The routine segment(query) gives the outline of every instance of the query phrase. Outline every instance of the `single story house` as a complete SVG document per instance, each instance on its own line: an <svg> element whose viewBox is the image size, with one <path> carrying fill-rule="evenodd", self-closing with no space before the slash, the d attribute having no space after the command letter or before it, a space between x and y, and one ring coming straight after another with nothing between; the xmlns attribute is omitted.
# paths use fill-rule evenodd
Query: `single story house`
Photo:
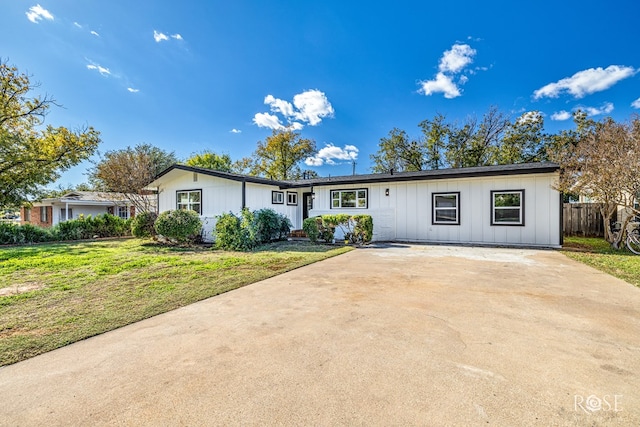
<svg viewBox="0 0 640 427"><path fill-rule="evenodd" d="M54 226L61 222L72 219L76 219L80 216L95 216L109 213L125 219L135 216L136 212L135 207L125 196L119 193L73 191L56 198L48 198L21 208L21 224L31 224L46 227Z"/></svg>
<svg viewBox="0 0 640 427"><path fill-rule="evenodd" d="M210 239L216 216L226 212L238 213L243 208L252 209L270 208L289 217L295 229L301 229L304 218L331 213L367 214L372 216L374 226L373 241L386 241L552 247L560 247L562 243L562 196L554 187L559 171L557 163L536 163L394 173L342 176L286 181L281 181L223 172L177 164L160 173L148 188L157 191L157 205L160 212L173 209L191 209L200 214L204 225L205 239Z"/></svg>

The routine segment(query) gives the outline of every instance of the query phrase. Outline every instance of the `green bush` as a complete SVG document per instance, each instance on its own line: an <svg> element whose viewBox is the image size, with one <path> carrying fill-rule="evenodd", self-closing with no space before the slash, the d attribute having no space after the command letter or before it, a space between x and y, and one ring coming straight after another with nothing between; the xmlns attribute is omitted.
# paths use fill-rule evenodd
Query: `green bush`
<svg viewBox="0 0 640 427"><path fill-rule="evenodd" d="M306 218L303 222L303 230L306 235L312 243L316 243L320 234L318 226L318 222L316 217Z"/></svg>
<svg viewBox="0 0 640 427"><path fill-rule="evenodd" d="M142 212L137 215L131 220L131 232L134 237L143 238L152 238L156 236L155 223L158 216L155 212Z"/></svg>
<svg viewBox="0 0 640 427"><path fill-rule="evenodd" d="M25 244L43 242L55 240L55 238L50 229L39 227L30 224L20 225L12 223L0 223L0 244Z"/></svg>
<svg viewBox="0 0 640 427"><path fill-rule="evenodd" d="M364 243L368 243L372 240L373 232L373 221L371 215L355 215L351 218L355 223L353 230L353 235L356 242Z"/></svg>
<svg viewBox="0 0 640 427"><path fill-rule="evenodd" d="M156 220L155 225L156 232L171 242L181 244L197 242L199 240L202 226L199 216L196 212L189 210L170 210L161 213Z"/></svg>
<svg viewBox="0 0 640 427"><path fill-rule="evenodd" d="M215 242L217 248L225 250L246 250L246 243L242 233L241 220L240 218L231 213L226 213L218 216L215 228L215 232L216 238Z"/></svg>
<svg viewBox="0 0 640 427"><path fill-rule="evenodd" d="M290 231L291 227L291 222L285 215L279 214L273 210L266 208L252 212L247 209L243 209L239 217L232 213L224 214L219 216L216 224L216 247L220 249L231 250L251 250L261 244L286 238Z"/></svg>
<svg viewBox="0 0 640 427"><path fill-rule="evenodd" d="M307 218L303 223L303 229L311 241L316 242L319 238L327 242L333 242L336 227L340 227L344 233L345 239L352 243L364 244L371 241L373 234L373 221L371 215L359 215L337 214L335 215L324 215L313 218Z"/></svg>

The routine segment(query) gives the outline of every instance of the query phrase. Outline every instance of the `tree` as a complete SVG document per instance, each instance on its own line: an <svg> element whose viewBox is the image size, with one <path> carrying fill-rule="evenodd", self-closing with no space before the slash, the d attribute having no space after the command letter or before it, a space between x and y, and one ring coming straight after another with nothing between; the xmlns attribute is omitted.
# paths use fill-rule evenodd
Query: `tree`
<svg viewBox="0 0 640 427"><path fill-rule="evenodd" d="M433 120L423 120L419 125L422 131L425 141L424 145L426 150L427 168L431 170L435 170L439 169L445 165L445 154L447 138L449 137L451 129L449 125L445 123L445 116L441 114L437 114Z"/></svg>
<svg viewBox="0 0 640 427"><path fill-rule="evenodd" d="M212 151L206 150L200 153L194 154L186 160L186 164L190 166L205 168L225 172L233 172L233 166L231 158L228 154L219 155Z"/></svg>
<svg viewBox="0 0 640 427"><path fill-rule="evenodd" d="M371 170L375 173L388 173L392 170L396 172L415 171L423 170L426 165L424 153L424 146L421 142L409 138L405 131L394 127L389 133L388 137L384 137L380 139L378 152L370 156L374 164Z"/></svg>
<svg viewBox="0 0 640 427"><path fill-rule="evenodd" d="M91 169L89 179L91 184L99 191L123 193L134 205L139 213L153 210L156 201L143 189L161 172L178 161L173 152L168 152L149 144L140 144L132 148L128 147L124 149L105 152L104 158Z"/></svg>
<svg viewBox="0 0 640 427"><path fill-rule="evenodd" d="M495 106L491 106L479 123L476 117L469 117L461 128L453 128L446 148L445 157L452 167L471 167L498 164L498 154L502 141L503 134L510 125L508 118Z"/></svg>
<svg viewBox="0 0 640 427"><path fill-rule="evenodd" d="M556 151L552 153L552 159L560 164L561 168L560 178L557 187L561 191L589 197L593 201L601 204L601 211L605 226L605 239L616 249L620 248L628 222L635 215L640 213L633 205L640 193L640 177L637 172L640 168L640 117L636 116L629 122L619 123L610 118L597 122L589 121L581 111L574 115L577 129L560 135L555 141L554 147ZM612 233L609 227L613 216L621 208L626 211L622 218L622 233Z"/></svg>
<svg viewBox="0 0 640 427"><path fill-rule="evenodd" d="M316 146L314 140L301 138L300 134L290 129L284 130L274 130L271 136L267 137L264 142L258 141L257 148L250 160L244 164L250 164L250 174L257 176L263 176L271 179L280 180L299 179L302 175L302 171L299 164L303 160L316 154Z"/></svg>
<svg viewBox="0 0 640 427"><path fill-rule="evenodd" d="M19 72L15 66L8 65L7 61L0 61L0 206L19 205L31 198L37 197L42 190L42 186L51 183L60 177L60 173L89 158L97 149L100 142L99 132L91 127L87 127L72 131L64 127L47 126L43 129L39 129L45 118L51 105L57 105L53 99L47 96L30 96L30 92L39 85L30 81L30 76Z"/></svg>
<svg viewBox="0 0 640 427"><path fill-rule="evenodd" d="M496 153L496 157L495 162L499 164L510 164L534 162L548 160L546 148L546 136L543 132L544 124L543 116L538 111L526 112L518 118L505 129L504 135Z"/></svg>

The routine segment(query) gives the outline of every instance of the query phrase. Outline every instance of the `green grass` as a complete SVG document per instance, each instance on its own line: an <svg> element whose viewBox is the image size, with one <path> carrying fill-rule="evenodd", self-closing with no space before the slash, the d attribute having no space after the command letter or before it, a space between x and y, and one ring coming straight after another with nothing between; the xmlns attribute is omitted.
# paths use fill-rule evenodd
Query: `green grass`
<svg viewBox="0 0 640 427"><path fill-rule="evenodd" d="M598 238L565 237L563 253L570 258L576 260L619 278L640 288L640 256L634 254L626 249L620 250L614 250L604 239Z"/></svg>
<svg viewBox="0 0 640 427"><path fill-rule="evenodd" d="M0 248L0 366L14 363L92 336L180 307L351 250L347 247L332 247L301 242L285 242L268 245L252 253L224 252L202 247L185 249L167 247L136 239L119 239L90 242L49 244Z"/></svg>

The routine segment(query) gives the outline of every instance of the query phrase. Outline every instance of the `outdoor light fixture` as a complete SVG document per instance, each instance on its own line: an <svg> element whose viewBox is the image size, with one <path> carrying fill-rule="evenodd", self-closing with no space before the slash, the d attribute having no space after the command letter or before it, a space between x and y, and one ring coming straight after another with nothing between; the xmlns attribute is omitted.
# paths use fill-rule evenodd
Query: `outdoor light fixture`
<svg viewBox="0 0 640 427"><path fill-rule="evenodd" d="M386 188L385 191L385 196L389 196L390 192L389 188Z"/></svg>

